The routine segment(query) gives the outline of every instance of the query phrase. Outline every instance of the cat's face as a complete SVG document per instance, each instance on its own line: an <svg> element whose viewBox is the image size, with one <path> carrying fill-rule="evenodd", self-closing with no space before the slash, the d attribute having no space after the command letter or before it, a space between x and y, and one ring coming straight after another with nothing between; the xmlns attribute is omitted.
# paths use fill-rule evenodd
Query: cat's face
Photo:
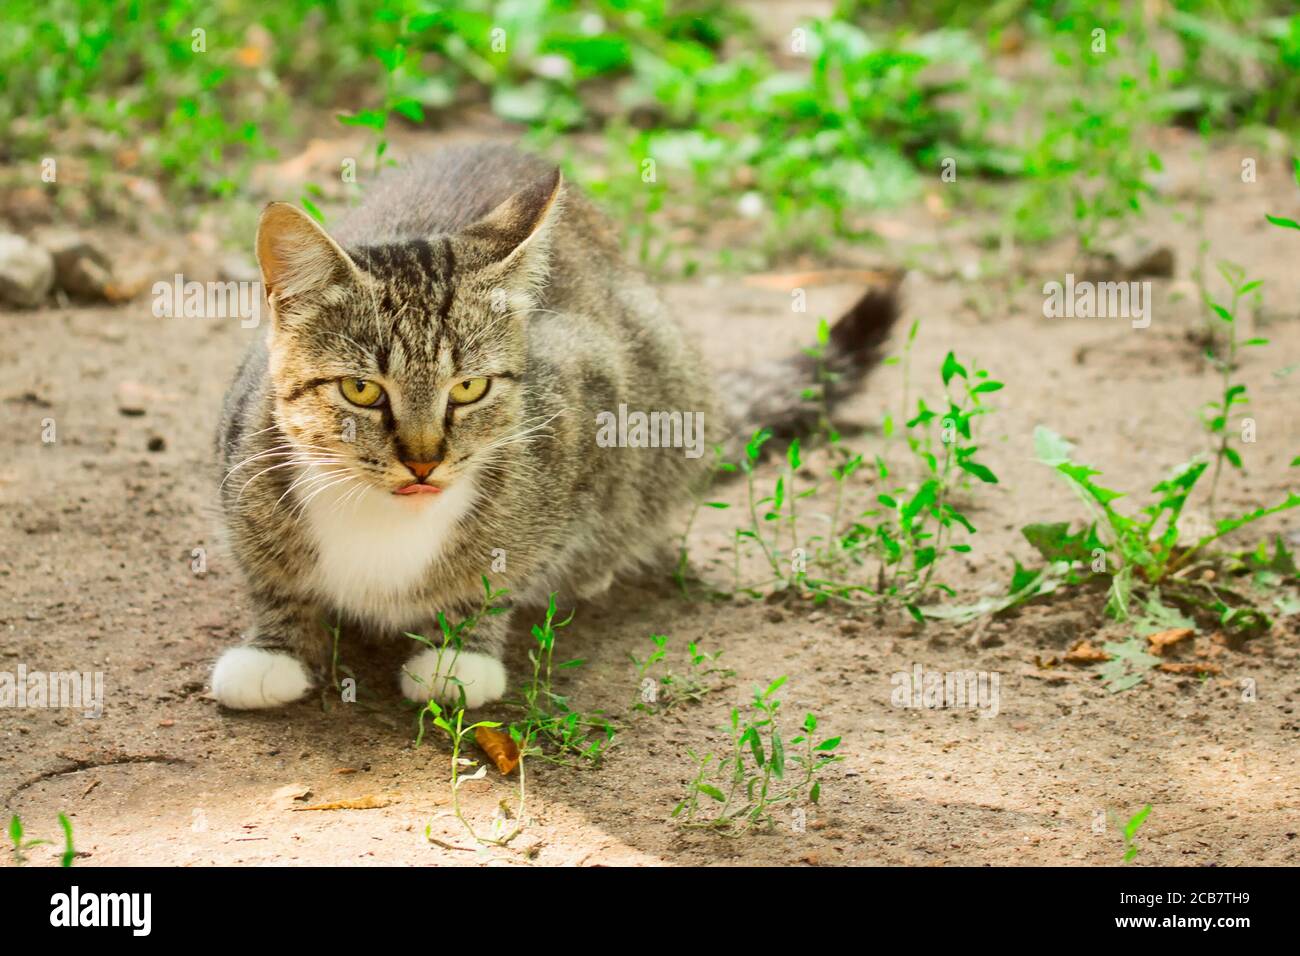
<svg viewBox="0 0 1300 956"><path fill-rule="evenodd" d="M301 478L304 493L336 483L343 490L360 484L411 502L427 501L495 458L527 424L522 420L527 314L545 266L548 223L561 185L557 176L548 189L521 193L459 235L344 251L302 213L280 203L267 208L259 228L258 250L273 315L269 370L275 392L277 423L308 468Z"/></svg>

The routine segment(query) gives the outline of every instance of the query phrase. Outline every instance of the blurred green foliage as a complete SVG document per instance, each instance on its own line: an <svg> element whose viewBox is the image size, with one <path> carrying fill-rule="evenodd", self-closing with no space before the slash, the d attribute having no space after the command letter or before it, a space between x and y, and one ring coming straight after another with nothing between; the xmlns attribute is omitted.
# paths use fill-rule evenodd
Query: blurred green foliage
<svg viewBox="0 0 1300 956"><path fill-rule="evenodd" d="M763 7L704 0L344 0L332 3L170 0L7 0L0 14L0 160L11 164L70 154L157 178L182 193L225 196L245 189L249 164L272 157L327 114L374 132L375 159L383 160L393 125L455 124L458 110L485 107L581 168L584 182L627 219L643 260L662 256L656 227L667 194L693 197L700 219L739 209L763 222L764 252L779 253L868 232L872 209L916 198L949 162L963 184L1007 180L1016 186L1005 212L1013 241L1039 242L1071 226L1085 249L1142 207L1159 162L1147 135L1154 124L1174 120L1212 130L1257 123L1293 130L1300 118L1300 13L1278 0L1193 0L1158 9L1116 0L999 0L995 2L840 2L829 18L805 17L786 34L762 28Z"/></svg>

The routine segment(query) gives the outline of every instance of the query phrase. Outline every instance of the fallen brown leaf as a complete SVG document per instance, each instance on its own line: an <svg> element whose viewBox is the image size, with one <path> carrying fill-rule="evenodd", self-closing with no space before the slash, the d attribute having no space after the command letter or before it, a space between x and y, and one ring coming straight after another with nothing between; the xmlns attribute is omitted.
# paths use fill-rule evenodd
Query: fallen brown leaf
<svg viewBox="0 0 1300 956"><path fill-rule="evenodd" d="M1193 635L1194 631L1189 628L1174 628L1154 634L1148 635L1148 640L1150 644L1152 653L1158 656L1163 655L1168 648Z"/></svg>
<svg viewBox="0 0 1300 956"><path fill-rule="evenodd" d="M817 286L845 284L875 286L888 286L897 281L897 274L882 270L846 269L827 269L785 274L764 274L747 276L743 282L749 286L787 291Z"/></svg>
<svg viewBox="0 0 1300 956"><path fill-rule="evenodd" d="M493 762L502 775L509 775L519 763L520 757L517 745L507 732L487 727L478 727L475 732L475 740Z"/></svg>
<svg viewBox="0 0 1300 956"><path fill-rule="evenodd" d="M1158 665L1158 669L1167 673L1180 674L1210 674L1217 675L1222 673L1222 667L1217 664L1201 662L1164 662Z"/></svg>
<svg viewBox="0 0 1300 956"><path fill-rule="evenodd" d="M1110 659L1110 655L1103 650L1092 645L1087 639L1077 641L1063 657L1066 662L1080 664L1103 662Z"/></svg>
<svg viewBox="0 0 1300 956"><path fill-rule="evenodd" d="M361 810L382 808L390 805L392 801L387 798L369 795L362 797L300 807L291 807L293 811Z"/></svg>

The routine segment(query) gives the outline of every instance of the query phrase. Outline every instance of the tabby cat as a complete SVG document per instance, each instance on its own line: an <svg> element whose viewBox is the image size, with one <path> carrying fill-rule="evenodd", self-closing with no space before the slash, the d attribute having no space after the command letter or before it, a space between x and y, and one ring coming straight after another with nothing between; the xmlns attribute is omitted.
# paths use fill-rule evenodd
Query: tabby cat
<svg viewBox="0 0 1300 956"><path fill-rule="evenodd" d="M230 708L269 708L298 700L324 677L332 656L331 624L390 634L418 649L399 672L401 691L412 700L463 698L471 708L502 698L508 680L501 659L513 607L600 596L615 579L665 564L675 517L707 477L711 457L679 447L619 447L598 439L598 424L621 409L679 413L687 424L703 415L703 446L710 449L759 423L798 431L815 412L797 398L816 375L807 356L772 361L763 373L713 377L643 277L625 265L607 221L552 165L503 146L474 146L443 151L387 175L331 236L296 207L273 202L261 216L255 245L272 317L265 337L251 346L228 393L218 435L221 508L229 543L246 580L254 625L243 643L221 654L211 679L215 698ZM870 293L835 326L830 343L835 397L847 391L872 361L895 316L892 293ZM460 653L443 655L400 636L405 632L438 636L437 613L456 623L482 608L484 575L509 594L506 612L483 617L467 634Z"/></svg>

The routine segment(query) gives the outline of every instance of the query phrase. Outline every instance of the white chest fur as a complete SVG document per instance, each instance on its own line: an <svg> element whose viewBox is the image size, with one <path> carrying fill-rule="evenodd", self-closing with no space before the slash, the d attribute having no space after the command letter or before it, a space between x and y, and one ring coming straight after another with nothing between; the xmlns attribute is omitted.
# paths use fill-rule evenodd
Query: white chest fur
<svg viewBox="0 0 1300 956"><path fill-rule="evenodd" d="M304 520L318 548L312 586L324 602L381 626L399 629L421 626L435 609L424 607L412 599L412 592L420 584L433 560L438 556L458 522L472 506L477 493L472 476L465 475L440 495L396 496L374 488L349 495L354 483L331 487L310 498L304 510Z"/></svg>

